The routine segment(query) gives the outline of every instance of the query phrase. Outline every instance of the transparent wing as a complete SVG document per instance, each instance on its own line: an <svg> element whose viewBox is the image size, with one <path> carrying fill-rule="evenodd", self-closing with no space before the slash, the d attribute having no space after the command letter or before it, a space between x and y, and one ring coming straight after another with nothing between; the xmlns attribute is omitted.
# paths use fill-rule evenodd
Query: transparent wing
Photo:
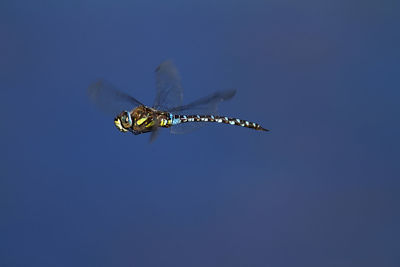
<svg viewBox="0 0 400 267"><path fill-rule="evenodd" d="M155 141L155 140L158 136L160 132L160 128L158 127L156 128L154 128L154 129L151 133L149 141L151 143ZM159 123L157 122L156 122L157 124Z"/></svg>
<svg viewBox="0 0 400 267"><path fill-rule="evenodd" d="M180 77L176 68L171 61L164 61L157 67L155 71L156 79L156 96L155 101L153 107L160 110L167 110L174 107L182 105L183 95L183 89L181 85Z"/></svg>
<svg viewBox="0 0 400 267"><path fill-rule="evenodd" d="M143 104L131 96L125 93L120 91L108 82L103 80L99 80L88 87L88 93L89 97L96 106L101 110L105 112L114 115L118 115L121 111L126 110L130 111L131 110L138 106L143 105Z"/></svg>
<svg viewBox="0 0 400 267"><path fill-rule="evenodd" d="M169 109L168 111L174 114L195 115L218 115L218 107L220 102L226 101L234 97L236 93L236 89L231 89L229 90L219 91L215 93L205 97L192 102L188 104ZM171 128L171 133L178 134L186 133L196 129L205 125L208 122L190 122L176 125Z"/></svg>
<svg viewBox="0 0 400 267"><path fill-rule="evenodd" d="M192 102L186 105L179 106L168 109L169 112L178 113L183 112L187 113L187 111L194 110L205 110L203 111L209 110L210 112L216 110L217 107L220 102L228 100L232 98L233 98L236 93L236 89L231 89L229 90L221 91L215 92L215 93L205 97Z"/></svg>

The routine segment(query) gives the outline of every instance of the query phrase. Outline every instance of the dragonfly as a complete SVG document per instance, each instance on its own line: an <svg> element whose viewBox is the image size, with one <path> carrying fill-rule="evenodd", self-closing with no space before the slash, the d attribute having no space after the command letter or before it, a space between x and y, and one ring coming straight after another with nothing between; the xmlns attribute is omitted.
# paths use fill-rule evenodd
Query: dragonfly
<svg viewBox="0 0 400 267"><path fill-rule="evenodd" d="M170 61L164 61L155 69L156 87L156 96L152 107L143 104L135 98L128 94L119 90L110 83L104 80L99 80L95 82L88 87L88 93L89 97L98 108L114 115L114 123L117 129L122 132L129 132L135 135L146 133L151 133L150 142L156 138L160 128L171 128L171 133L184 133L196 127L183 127L190 125L198 125L210 122L234 125L265 132L269 130L262 127L260 124L241 119L225 116L221 116L217 115L217 110L219 103L233 98L236 93L236 89L230 89L216 92L185 105L182 104L183 98L183 90L179 73L174 64Z"/></svg>

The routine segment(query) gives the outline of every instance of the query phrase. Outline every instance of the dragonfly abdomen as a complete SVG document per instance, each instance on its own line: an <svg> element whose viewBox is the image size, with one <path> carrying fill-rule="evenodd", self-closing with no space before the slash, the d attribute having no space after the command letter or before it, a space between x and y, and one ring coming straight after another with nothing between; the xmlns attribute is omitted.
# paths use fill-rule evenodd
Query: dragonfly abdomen
<svg viewBox="0 0 400 267"><path fill-rule="evenodd" d="M252 122L235 118L225 117L227 116L207 115L173 115L172 124L172 125L176 125L181 123L194 122L210 122L223 123L233 125L240 126L252 129L265 131L269 131L270 130L265 129L260 125L257 123Z"/></svg>

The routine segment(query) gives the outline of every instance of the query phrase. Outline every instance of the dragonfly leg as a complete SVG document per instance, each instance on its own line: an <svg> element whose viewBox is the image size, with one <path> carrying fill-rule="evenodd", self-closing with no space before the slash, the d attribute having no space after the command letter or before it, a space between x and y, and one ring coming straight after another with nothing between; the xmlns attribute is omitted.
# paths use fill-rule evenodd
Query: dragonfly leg
<svg viewBox="0 0 400 267"><path fill-rule="evenodd" d="M141 132L133 130L134 129L129 129L129 130L132 134L137 135L141 134Z"/></svg>

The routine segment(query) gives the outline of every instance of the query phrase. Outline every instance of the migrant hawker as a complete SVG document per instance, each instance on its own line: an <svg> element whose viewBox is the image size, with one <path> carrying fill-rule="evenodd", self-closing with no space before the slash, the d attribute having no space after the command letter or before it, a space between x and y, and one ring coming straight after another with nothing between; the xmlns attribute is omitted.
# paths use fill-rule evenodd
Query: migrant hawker
<svg viewBox="0 0 400 267"><path fill-rule="evenodd" d="M232 90L218 91L213 94L190 103L186 105L182 105L183 91L177 70L171 61L164 61L155 69L156 81L156 98L153 107L146 106L131 96L118 90L110 84L102 80L96 82L89 86L88 91L90 99L101 109L106 110L116 115L114 122L115 126L122 132L130 132L136 135L144 133L151 132L151 141L155 138L157 133L160 128L171 128L171 132L176 133L184 132L188 123L194 125L192 122L214 122L240 126L262 131L269 131L256 123L240 119L224 116L220 116L216 115L217 106L220 102L231 99L235 94L237 90Z"/></svg>

